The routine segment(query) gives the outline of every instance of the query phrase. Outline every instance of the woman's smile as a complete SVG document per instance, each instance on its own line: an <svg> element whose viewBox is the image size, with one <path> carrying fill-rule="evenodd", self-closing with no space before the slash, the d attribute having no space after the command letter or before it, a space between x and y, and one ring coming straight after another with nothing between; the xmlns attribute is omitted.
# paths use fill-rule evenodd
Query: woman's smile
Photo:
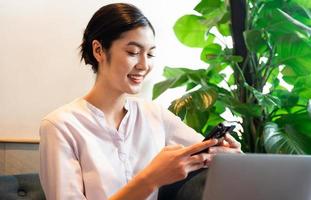
<svg viewBox="0 0 311 200"><path fill-rule="evenodd" d="M144 75L140 74L128 74L127 76L131 82L135 84L139 84L143 82L144 78Z"/></svg>

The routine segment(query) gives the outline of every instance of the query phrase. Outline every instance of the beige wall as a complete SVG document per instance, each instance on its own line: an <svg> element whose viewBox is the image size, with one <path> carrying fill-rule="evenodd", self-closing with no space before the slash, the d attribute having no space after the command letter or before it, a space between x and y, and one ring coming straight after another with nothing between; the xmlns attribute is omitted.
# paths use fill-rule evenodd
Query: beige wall
<svg viewBox="0 0 311 200"><path fill-rule="evenodd" d="M37 173L39 170L39 159L38 144L33 144L11 143L0 143L0 175L9 174L32 173Z"/></svg>

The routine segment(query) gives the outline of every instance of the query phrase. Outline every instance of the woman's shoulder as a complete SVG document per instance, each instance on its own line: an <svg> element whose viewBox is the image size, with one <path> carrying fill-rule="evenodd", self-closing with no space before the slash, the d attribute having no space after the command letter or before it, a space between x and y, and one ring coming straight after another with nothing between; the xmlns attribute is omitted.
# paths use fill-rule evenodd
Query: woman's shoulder
<svg viewBox="0 0 311 200"><path fill-rule="evenodd" d="M132 109L132 110L136 110L138 111L138 115L146 116L147 118L151 118L162 121L163 123L167 123L170 121L180 121L180 118L176 116L170 111L166 108L158 103L153 101L140 98L130 98L128 103Z"/></svg>
<svg viewBox="0 0 311 200"><path fill-rule="evenodd" d="M56 124L65 123L71 120L77 116L75 115L86 113L85 103L84 103L83 99L79 98L61 106L49 113L44 117L43 117L42 121L48 121L53 124L55 125Z"/></svg>

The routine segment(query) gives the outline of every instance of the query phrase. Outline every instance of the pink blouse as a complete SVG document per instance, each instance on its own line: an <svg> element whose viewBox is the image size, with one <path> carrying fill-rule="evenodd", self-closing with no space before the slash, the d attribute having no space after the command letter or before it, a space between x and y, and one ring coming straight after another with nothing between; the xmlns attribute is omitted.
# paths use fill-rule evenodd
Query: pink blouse
<svg viewBox="0 0 311 200"><path fill-rule="evenodd" d="M154 103L132 98L127 99L125 106L127 113L121 122L119 130L111 127L106 123L104 113L100 110L83 99L81 98L59 108L48 115L42 120L40 131L40 179L45 193L48 200L80 200L84 199L93 200L106 200L128 182L153 159L164 146L171 144L181 144L186 146L203 140L203 136L197 133L169 111L158 106ZM149 195L149 200L157 200L157 191Z"/></svg>

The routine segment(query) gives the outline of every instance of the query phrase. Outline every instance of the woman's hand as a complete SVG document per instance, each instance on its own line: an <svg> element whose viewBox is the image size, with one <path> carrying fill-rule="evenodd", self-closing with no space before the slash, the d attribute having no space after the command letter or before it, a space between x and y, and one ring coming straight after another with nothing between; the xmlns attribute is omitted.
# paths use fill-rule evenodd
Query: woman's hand
<svg viewBox="0 0 311 200"><path fill-rule="evenodd" d="M179 145L168 146L162 149L158 155L153 159L149 165L140 172L130 181L122 188L109 198L109 200L133 199L137 200L141 200L145 199L154 191L161 186L175 182L180 180L186 178L189 172L202 168L205 164L211 160L211 156L207 153L203 153L195 155L194 154L219 143L220 142L216 139L206 141L202 142L186 147Z"/></svg>
<svg viewBox="0 0 311 200"><path fill-rule="evenodd" d="M131 199L135 199L139 200L146 199L153 191L161 186L175 182L186 178L189 172L205 167L209 164L216 153L224 152L237 153L241 153L241 145L231 136L227 134L220 143L218 139L213 139L202 142L186 147L179 145L175 145L164 147L157 156L153 159L149 165L140 172L126 185L115 194L109 198L110 200ZM194 154L207 148L208 148L213 152L207 153ZM218 144L222 146L214 146Z"/></svg>
<svg viewBox="0 0 311 200"><path fill-rule="evenodd" d="M162 150L141 173L145 174L146 178L151 185L155 188L181 180L187 177L189 172L194 171L203 167L212 160L212 155L205 153L194 155L192 155L202 150L215 145L218 143L218 139L214 139L202 142L186 147L179 145L168 146L163 148Z"/></svg>
<svg viewBox="0 0 311 200"><path fill-rule="evenodd" d="M209 152L210 154L225 153L243 153L241 149L241 144L237 141L236 141L234 137L229 134L226 134L222 141L220 142L218 146L214 146L209 148Z"/></svg>

